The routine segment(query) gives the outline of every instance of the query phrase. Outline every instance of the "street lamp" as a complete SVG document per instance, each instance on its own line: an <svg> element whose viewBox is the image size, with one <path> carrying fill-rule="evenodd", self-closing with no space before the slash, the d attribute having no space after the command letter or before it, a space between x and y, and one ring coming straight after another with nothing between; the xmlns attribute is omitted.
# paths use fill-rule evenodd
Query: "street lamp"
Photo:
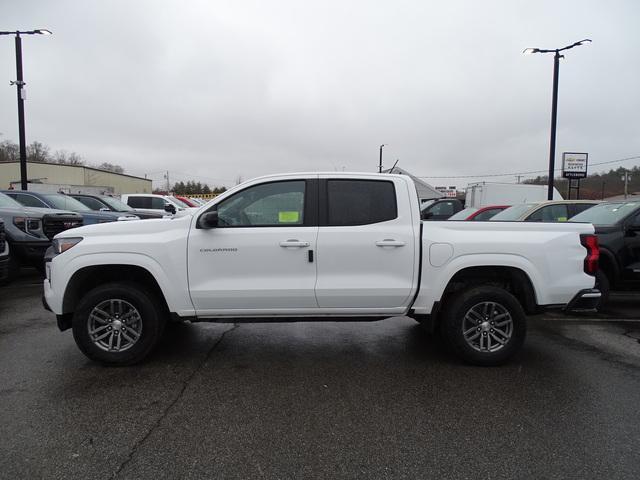
<svg viewBox="0 0 640 480"><path fill-rule="evenodd" d="M27 191L27 173L26 150L24 111L24 104L25 94L23 76L21 35L50 35L53 33L46 29L38 29L27 31L0 31L0 35L15 35L16 62L17 80L9 83L16 86L17 90L18 112L19 134L20 167L21 189Z"/></svg>
<svg viewBox="0 0 640 480"><path fill-rule="evenodd" d="M387 146L387 144L381 144L379 148L379 173L382 173L383 164L382 161L382 151L384 146Z"/></svg>
<svg viewBox="0 0 640 480"><path fill-rule="evenodd" d="M558 52L560 52L582 45L586 42L591 42L591 39L584 39L562 48L554 49L550 49L528 48L523 51L524 54L545 53L554 53L554 64L553 83L552 106L551 129L549 164L548 193L548 201L553 199L554 178L555 164L555 153L556 135L557 113L558 82L559 72L559 59L565 57Z"/></svg>

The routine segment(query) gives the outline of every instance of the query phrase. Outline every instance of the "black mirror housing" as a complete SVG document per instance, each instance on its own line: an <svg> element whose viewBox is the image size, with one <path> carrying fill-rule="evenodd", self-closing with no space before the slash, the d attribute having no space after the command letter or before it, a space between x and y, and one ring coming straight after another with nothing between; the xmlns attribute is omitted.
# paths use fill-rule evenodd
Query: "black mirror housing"
<svg viewBox="0 0 640 480"><path fill-rule="evenodd" d="M218 227L218 214L217 210L210 210L200 216L198 220L197 227L203 229L210 229Z"/></svg>
<svg viewBox="0 0 640 480"><path fill-rule="evenodd" d="M164 211L168 213L175 214L176 212L176 207L170 204L165 204L164 209Z"/></svg>

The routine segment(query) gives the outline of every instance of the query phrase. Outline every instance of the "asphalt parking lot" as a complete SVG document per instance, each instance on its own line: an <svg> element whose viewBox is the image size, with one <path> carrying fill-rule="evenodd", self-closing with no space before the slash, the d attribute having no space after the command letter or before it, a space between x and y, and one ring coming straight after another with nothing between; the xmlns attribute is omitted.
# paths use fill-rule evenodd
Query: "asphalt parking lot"
<svg viewBox="0 0 640 480"><path fill-rule="evenodd" d="M506 367L480 368L462 364L408 318L395 318L373 323L225 324L184 324L171 327L153 357L139 367L104 368L87 360L77 349L70 332L58 332L53 315L41 309L41 284L36 275L27 273L17 282L0 290L0 478L168 478L640 478L640 303L638 295L615 295L610 312L594 317L565 318L559 315L533 318L524 350Z"/></svg>

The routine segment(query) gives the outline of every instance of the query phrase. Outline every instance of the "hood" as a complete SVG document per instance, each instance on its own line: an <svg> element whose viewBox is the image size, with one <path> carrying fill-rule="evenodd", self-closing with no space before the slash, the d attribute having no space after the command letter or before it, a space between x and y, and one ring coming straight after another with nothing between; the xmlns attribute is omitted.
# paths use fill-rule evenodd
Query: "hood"
<svg viewBox="0 0 640 480"><path fill-rule="evenodd" d="M12 214L16 216L29 216L35 218L41 218L45 215L67 215L80 217L81 216L77 213L69 211L46 208L34 207L13 208L11 207L4 207L0 209L3 213L4 212Z"/></svg>
<svg viewBox="0 0 640 480"><path fill-rule="evenodd" d="M119 221L104 223L96 223L68 230L57 234L55 238L85 237L104 236L113 236L115 237L124 235L151 234L165 232L168 230L181 229L188 231L191 220L191 216L175 216L158 219L150 219L143 221Z"/></svg>
<svg viewBox="0 0 640 480"><path fill-rule="evenodd" d="M132 217L137 216L132 212L124 212L102 211L81 211L77 213L87 218L92 218L104 221L115 221L122 217Z"/></svg>

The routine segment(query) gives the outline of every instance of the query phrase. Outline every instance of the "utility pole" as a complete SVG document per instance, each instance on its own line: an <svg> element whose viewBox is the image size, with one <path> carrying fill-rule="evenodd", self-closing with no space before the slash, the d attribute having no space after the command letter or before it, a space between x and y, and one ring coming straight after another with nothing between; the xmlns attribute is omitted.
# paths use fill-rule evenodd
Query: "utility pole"
<svg viewBox="0 0 640 480"><path fill-rule="evenodd" d="M166 186L167 196L170 192L170 184L169 175L169 171L166 171L166 176L165 174L166 182Z"/></svg>
<svg viewBox="0 0 640 480"><path fill-rule="evenodd" d="M519 183L520 185L520 182L522 175L516 175L518 185Z"/></svg>

